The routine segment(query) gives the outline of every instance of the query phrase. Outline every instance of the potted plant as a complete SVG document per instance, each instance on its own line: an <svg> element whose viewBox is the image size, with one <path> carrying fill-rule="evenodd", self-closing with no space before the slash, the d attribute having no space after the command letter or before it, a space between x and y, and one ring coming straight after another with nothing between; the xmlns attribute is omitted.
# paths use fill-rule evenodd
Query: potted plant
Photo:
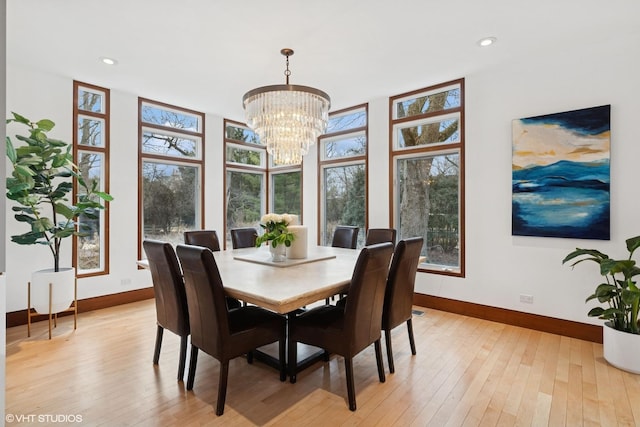
<svg viewBox="0 0 640 427"><path fill-rule="evenodd" d="M61 243L63 239L76 235L83 235L83 230L79 228L76 220L81 215L87 218L98 218L98 210L103 208L101 201L109 201L113 199L109 194L99 191L97 181L85 182L73 161L72 146L65 142L51 138L46 134L56 126L53 121L45 119L34 122L16 113L12 113L13 118L7 119L7 124L14 122L25 126L28 130L27 135L15 135L16 139L22 141L25 145L15 146L10 138L6 137L6 154L13 167L11 174L6 180L7 198L17 203L12 207L17 221L29 225L29 230L22 234L11 236L13 242L23 245L47 245L53 258L53 268L34 272L31 285L33 308L40 313L49 313L49 283L53 283L55 298L51 312L56 313L69 307L74 298L69 299L69 284L59 284L71 279L71 292L74 288L75 276L74 268L60 268ZM78 195L74 204L69 201L69 193L73 190L74 181L78 186ZM52 277L65 276L60 282Z"/></svg>
<svg viewBox="0 0 640 427"><path fill-rule="evenodd" d="M606 321L603 331L603 340L604 356L607 361L618 368L635 373L640 373L640 359L636 356L640 350L640 331L638 323L638 317L640 306L640 290L637 286L634 277L640 274L640 269L632 258L634 253L640 246L640 235L626 240L626 246L628 253L628 259L612 259L606 254L594 249L582 249L578 248L565 257L563 264L573 260L572 267L584 261L592 261L598 264L601 276L605 277L605 282L598 284L593 294L588 297L585 301L597 300L602 306L592 308L587 315L591 317L597 317Z"/></svg>
<svg viewBox="0 0 640 427"><path fill-rule="evenodd" d="M262 216L260 226L265 232L256 239L256 247L260 246L265 242L269 242L273 262L280 262L285 260L286 247L290 247L295 237L293 233L289 232L287 227L293 220L292 216L287 214L276 214L270 213Z"/></svg>

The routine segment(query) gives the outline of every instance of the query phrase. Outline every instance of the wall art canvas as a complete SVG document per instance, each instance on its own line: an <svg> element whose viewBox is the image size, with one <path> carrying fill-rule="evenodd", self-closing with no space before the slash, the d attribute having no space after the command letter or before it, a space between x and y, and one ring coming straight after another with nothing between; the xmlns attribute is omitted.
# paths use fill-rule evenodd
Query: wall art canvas
<svg viewBox="0 0 640 427"><path fill-rule="evenodd" d="M609 240L610 236L610 105L589 108L514 120L512 124L513 151L512 158L512 235Z"/></svg>

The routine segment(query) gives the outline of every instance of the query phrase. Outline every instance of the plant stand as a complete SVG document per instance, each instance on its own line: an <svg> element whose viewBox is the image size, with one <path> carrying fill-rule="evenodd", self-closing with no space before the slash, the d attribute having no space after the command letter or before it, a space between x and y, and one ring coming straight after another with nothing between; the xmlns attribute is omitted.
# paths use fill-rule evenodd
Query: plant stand
<svg viewBox="0 0 640 427"><path fill-rule="evenodd" d="M57 317L58 313L69 312L73 312L74 320L74 330L77 330L77 278L74 278L74 299L71 305L67 309L54 313L52 312L53 294L53 283L49 283L49 308L48 313L39 313L33 309L32 311L31 302L31 282L28 282L28 292L27 323L27 327L28 337L30 337L31 325L31 318L39 315L48 314L48 338L52 339L52 319L53 321L54 327L57 327Z"/></svg>

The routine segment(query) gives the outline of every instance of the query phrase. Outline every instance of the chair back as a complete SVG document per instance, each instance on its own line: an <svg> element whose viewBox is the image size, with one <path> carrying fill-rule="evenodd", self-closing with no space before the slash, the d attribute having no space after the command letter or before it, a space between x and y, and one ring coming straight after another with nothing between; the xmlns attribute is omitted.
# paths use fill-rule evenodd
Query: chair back
<svg viewBox="0 0 640 427"><path fill-rule="evenodd" d="M245 228L235 228L230 230L232 242L233 249L246 248L251 247L255 247L257 237L258 237L256 229L251 227Z"/></svg>
<svg viewBox="0 0 640 427"><path fill-rule="evenodd" d="M423 237L414 237L399 241L394 252L389 272L385 296L383 316L382 329L391 329L410 319L412 315L413 296L418 262L423 244Z"/></svg>
<svg viewBox="0 0 640 427"><path fill-rule="evenodd" d="M393 243L395 246L396 238L396 229L390 228L370 228L367 232L365 244L367 246L380 243L389 242Z"/></svg>
<svg viewBox="0 0 640 427"><path fill-rule="evenodd" d="M149 264L154 290L157 319L158 324L180 336L188 336L190 329L188 308L184 284L179 263L171 243L154 240L144 240L143 245Z"/></svg>
<svg viewBox="0 0 640 427"><path fill-rule="evenodd" d="M222 355L224 343L229 339L228 313L222 281L213 254L209 249L197 246L177 245L177 253L182 266L191 327L191 341L194 346L219 359Z"/></svg>
<svg viewBox="0 0 640 427"><path fill-rule="evenodd" d="M352 355L355 354L381 338L380 322L382 318L385 290L390 261L393 253L393 245L387 242L363 248L355 265L344 310L345 310L344 330L350 337Z"/></svg>
<svg viewBox="0 0 640 427"><path fill-rule="evenodd" d="M337 247L351 249L356 249L359 227L351 226L345 226L337 225L334 231L332 242L332 247Z"/></svg>
<svg viewBox="0 0 640 427"><path fill-rule="evenodd" d="M213 251L220 251L221 249L219 240L217 234L215 230L195 230L191 231L184 231L184 240L185 244L189 245L193 245L205 247Z"/></svg>

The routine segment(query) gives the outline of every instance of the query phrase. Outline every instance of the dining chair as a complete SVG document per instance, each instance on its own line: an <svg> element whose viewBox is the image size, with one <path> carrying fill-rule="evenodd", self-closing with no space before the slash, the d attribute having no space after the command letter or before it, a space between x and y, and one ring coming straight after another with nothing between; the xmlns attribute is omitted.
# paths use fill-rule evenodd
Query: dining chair
<svg viewBox="0 0 640 427"><path fill-rule="evenodd" d="M351 249L356 249L357 245L357 240L359 231L359 227L353 226L345 226L337 225L334 230L331 247L337 247Z"/></svg>
<svg viewBox="0 0 640 427"><path fill-rule="evenodd" d="M385 332L385 341L390 374L395 373L391 337L391 330L406 322L412 355L416 355L416 351L412 325L412 309L416 274L423 243L423 237L414 237L399 241L394 251L387 281L382 319L382 328Z"/></svg>
<svg viewBox="0 0 640 427"><path fill-rule="evenodd" d="M170 243L154 240L143 240L143 247L147 258L154 288L157 324L157 328L153 364L157 365L159 361L164 329L170 330L181 338L178 374L178 381L183 381L187 349L187 339L190 333L189 316L184 284L179 263L175 251Z"/></svg>
<svg viewBox="0 0 640 427"><path fill-rule="evenodd" d="M388 242L392 242L395 246L396 238L396 229L390 228L371 228L367 230L365 242L366 247L367 246L379 243Z"/></svg>
<svg viewBox="0 0 640 427"><path fill-rule="evenodd" d="M191 350L190 363L187 380L187 390L193 389L199 349L220 361L216 415L223 415L226 395L229 361L264 345L279 341L280 380L284 381L286 377L285 363L286 319L282 316L256 306L245 306L230 311L225 303L223 284L213 254L209 249L197 246L177 245L177 253L183 270L191 330Z"/></svg>
<svg viewBox="0 0 640 427"><path fill-rule="evenodd" d="M205 247L213 251L220 251L221 249L216 230L193 230L184 232L184 238L185 244ZM227 296L226 299L229 309L238 308L243 304L239 300Z"/></svg>
<svg viewBox="0 0 640 427"><path fill-rule="evenodd" d="M235 228L230 230L231 237L232 241L232 245L233 249L238 249L242 248L255 247L257 237L258 237L256 229L252 227L248 227L244 228Z"/></svg>
<svg viewBox="0 0 640 427"><path fill-rule="evenodd" d="M325 352L338 354L344 358L349 410L356 411L356 402L353 369L353 357L374 343L379 381L384 382L385 378L381 347L381 323L386 283L390 259L393 252L393 245L389 242L362 248L352 274L349 295L344 306L325 305L313 308L289 320L289 349L288 354L290 381L296 383L297 357L297 343L300 342L322 348Z"/></svg>
<svg viewBox="0 0 640 427"><path fill-rule="evenodd" d="M216 230L192 230L190 231L184 231L184 240L185 244L192 245L201 246L206 247L215 252L221 250L220 242Z"/></svg>

